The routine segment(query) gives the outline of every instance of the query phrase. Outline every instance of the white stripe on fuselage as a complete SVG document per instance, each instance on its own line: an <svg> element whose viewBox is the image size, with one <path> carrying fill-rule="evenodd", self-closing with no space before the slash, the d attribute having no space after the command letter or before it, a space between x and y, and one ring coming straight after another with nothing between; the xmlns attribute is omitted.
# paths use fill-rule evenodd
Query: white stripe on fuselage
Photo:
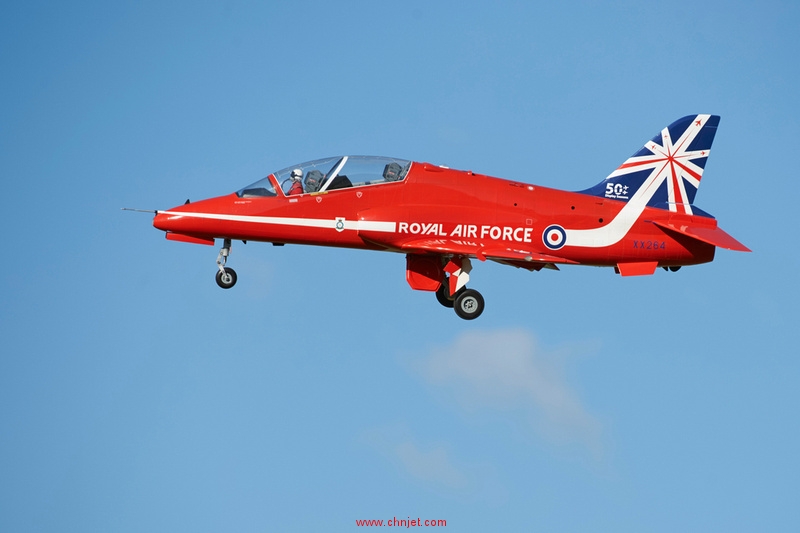
<svg viewBox="0 0 800 533"><path fill-rule="evenodd" d="M566 235L565 246L571 246L595 248L611 246L623 239L642 214L649 201L668 174L663 169L659 172L654 172L623 207L614 219L607 224L598 228L588 229L565 229Z"/></svg>
<svg viewBox="0 0 800 533"><path fill-rule="evenodd" d="M255 216L220 214L191 212L157 211L161 214L175 216L228 221L290 226L336 229L337 219L325 219ZM344 230L360 230L392 233L396 232L396 222L344 220Z"/></svg>

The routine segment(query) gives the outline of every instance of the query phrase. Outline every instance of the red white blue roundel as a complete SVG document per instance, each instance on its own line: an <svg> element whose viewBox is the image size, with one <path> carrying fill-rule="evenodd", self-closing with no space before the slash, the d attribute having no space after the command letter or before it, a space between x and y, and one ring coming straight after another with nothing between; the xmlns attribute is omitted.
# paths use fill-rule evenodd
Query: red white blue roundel
<svg viewBox="0 0 800 533"><path fill-rule="evenodd" d="M544 230L542 239L545 245L552 250L556 250L564 246L566 239L566 231L559 225L554 224L549 226Z"/></svg>

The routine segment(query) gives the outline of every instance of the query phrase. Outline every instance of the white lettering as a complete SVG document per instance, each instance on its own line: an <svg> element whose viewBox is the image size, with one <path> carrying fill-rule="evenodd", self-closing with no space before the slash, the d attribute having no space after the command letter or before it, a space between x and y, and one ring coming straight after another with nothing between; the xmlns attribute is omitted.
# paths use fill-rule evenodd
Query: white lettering
<svg viewBox="0 0 800 533"><path fill-rule="evenodd" d="M478 238L478 225L456 224L451 231L448 235L443 223L438 223L398 222L398 233L406 233L447 237ZM533 228L529 228L505 226L496 226L484 225L480 227L480 238L488 238L496 240L523 242L532 242L532 236Z"/></svg>
<svg viewBox="0 0 800 533"><path fill-rule="evenodd" d="M425 234L430 235L443 235L445 234L440 231L441 225L442 224L432 223L429 228L427 232L425 232Z"/></svg>

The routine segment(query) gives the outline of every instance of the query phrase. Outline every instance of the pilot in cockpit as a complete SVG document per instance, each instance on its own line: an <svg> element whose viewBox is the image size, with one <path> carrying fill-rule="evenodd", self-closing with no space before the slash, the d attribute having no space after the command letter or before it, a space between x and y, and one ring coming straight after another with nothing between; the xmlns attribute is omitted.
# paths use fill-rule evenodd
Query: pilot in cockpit
<svg viewBox="0 0 800 533"><path fill-rule="evenodd" d="M303 173L301 169L297 168L292 171L290 176L291 182L291 186L287 194L292 195L303 194L303 190L302 179Z"/></svg>

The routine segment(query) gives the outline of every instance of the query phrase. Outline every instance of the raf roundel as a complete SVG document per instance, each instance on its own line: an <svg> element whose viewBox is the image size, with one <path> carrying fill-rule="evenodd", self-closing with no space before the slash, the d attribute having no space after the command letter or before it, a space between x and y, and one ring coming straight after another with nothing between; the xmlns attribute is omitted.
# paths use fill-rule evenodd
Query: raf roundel
<svg viewBox="0 0 800 533"><path fill-rule="evenodd" d="M566 241L566 232L561 226L553 224L547 227L543 233L543 243L549 248L553 250L559 249L565 245Z"/></svg>

